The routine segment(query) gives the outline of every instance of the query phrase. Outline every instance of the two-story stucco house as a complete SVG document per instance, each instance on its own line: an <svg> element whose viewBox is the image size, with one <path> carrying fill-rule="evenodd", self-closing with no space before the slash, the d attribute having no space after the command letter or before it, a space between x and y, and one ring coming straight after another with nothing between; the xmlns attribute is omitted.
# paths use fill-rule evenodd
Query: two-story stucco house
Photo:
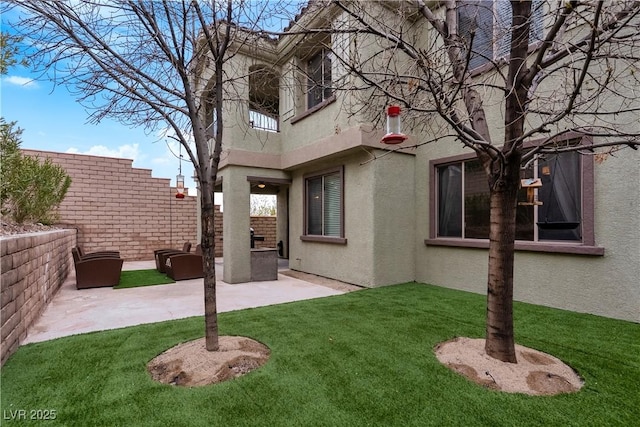
<svg viewBox="0 0 640 427"><path fill-rule="evenodd" d="M381 142L384 121L372 125L371 107L384 117L384 109L374 103L362 110L363 97L349 90L347 68L333 56L353 48L357 34L320 32L312 35L297 34L273 39L256 38L255 43L242 47L227 65L229 75L236 76L237 98L226 101L223 111L225 123L223 151L218 177L224 205L224 280L230 284L250 281L249 232L250 193L277 194L278 240L282 242L282 256L289 259L290 268L367 287L373 287L415 281L480 293L486 292L488 248L488 217L486 180L479 169L473 152L451 138L415 146L431 138L427 127L403 129L410 139L391 150ZM524 204L519 208L516 250L514 299L522 301L640 322L640 153L631 149L617 157L598 164L592 157L569 152L532 165L528 177L540 179L543 185L535 195L542 204ZM293 34L303 28L344 28L349 19L338 9L326 8L304 14L287 29ZM489 122L504 123L499 107L487 111ZM471 66L482 68L484 57L473 57ZM485 61L498 53L490 41ZM415 16L415 30L425 27ZM579 140L583 136L573 133L567 137Z"/></svg>

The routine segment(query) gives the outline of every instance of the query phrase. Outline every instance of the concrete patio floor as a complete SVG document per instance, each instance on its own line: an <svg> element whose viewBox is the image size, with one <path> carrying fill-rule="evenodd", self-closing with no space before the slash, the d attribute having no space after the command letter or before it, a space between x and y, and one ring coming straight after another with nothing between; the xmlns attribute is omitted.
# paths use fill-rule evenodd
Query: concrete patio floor
<svg viewBox="0 0 640 427"><path fill-rule="evenodd" d="M184 280L172 284L121 289L101 288L77 290L75 286L75 276L73 273L65 282L38 320L29 329L27 337L23 344L44 341L75 334L119 328L128 326L203 315L204 311L204 298L203 279ZM287 264L281 262L277 281L250 282L239 284L228 284L218 278L217 284L217 304L218 312L222 312L342 294L358 287L340 286L330 286L326 279L313 283L281 273L287 273ZM123 270L155 269L154 261L125 262ZM216 278L222 277L222 259L216 259Z"/></svg>

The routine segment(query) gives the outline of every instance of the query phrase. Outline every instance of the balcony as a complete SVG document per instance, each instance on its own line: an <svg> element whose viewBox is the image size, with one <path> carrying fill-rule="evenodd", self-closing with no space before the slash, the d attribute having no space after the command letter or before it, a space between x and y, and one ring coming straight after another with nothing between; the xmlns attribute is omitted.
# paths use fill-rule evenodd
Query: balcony
<svg viewBox="0 0 640 427"><path fill-rule="evenodd" d="M270 114L256 110L250 108L249 113L249 126L254 129L275 133L279 132L279 116Z"/></svg>

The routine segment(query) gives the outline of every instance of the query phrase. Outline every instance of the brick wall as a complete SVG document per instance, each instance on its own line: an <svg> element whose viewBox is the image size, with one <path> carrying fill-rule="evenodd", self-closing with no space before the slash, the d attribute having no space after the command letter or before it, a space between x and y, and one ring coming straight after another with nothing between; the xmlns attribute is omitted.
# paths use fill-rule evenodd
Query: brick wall
<svg viewBox="0 0 640 427"><path fill-rule="evenodd" d="M255 235L260 235L265 237L265 241L255 241L255 248L277 248L276 235L276 216L252 216L250 219L250 226L254 229Z"/></svg>
<svg viewBox="0 0 640 427"><path fill-rule="evenodd" d="M223 257L223 213L220 212L220 206L215 204L214 209L214 222L215 244L215 257Z"/></svg>
<svg viewBox="0 0 640 427"><path fill-rule="evenodd" d="M1 326L0 365L4 365L5 362L27 336L27 329L42 312L58 290L70 272L72 267L71 249L76 243L76 232L72 230L53 231L0 237L1 265L1 280L0 291L1 301L0 316Z"/></svg>
<svg viewBox="0 0 640 427"><path fill-rule="evenodd" d="M276 217L258 216L251 216L250 221L250 226L253 228L256 235L260 235L265 237L265 241L255 241L255 248L275 248L277 243L276 240ZM223 214L220 210L220 206L216 205L215 208L215 218L214 222L215 234L215 257L223 257Z"/></svg>
<svg viewBox="0 0 640 427"><path fill-rule="evenodd" d="M197 197L189 196L182 199L175 199L175 188L170 188L170 179L152 177L151 170L132 168L132 159L124 159L30 150L23 150L24 154L48 159L64 168L73 181L59 209L60 223L67 227L77 229L77 243L87 252L102 250L119 250L124 260L144 260L153 259L153 250L168 247L181 247L184 241L195 242L197 234Z"/></svg>
<svg viewBox="0 0 640 427"><path fill-rule="evenodd" d="M24 154L48 159L64 168L73 181L59 209L60 222L63 226L77 229L77 243L87 252L102 250L119 250L124 260L153 260L153 250L172 246L178 248L187 240L197 245L197 198L191 195L179 200L175 198L176 189L170 186L170 178L152 178L151 170L132 168L133 160L76 154L28 150L23 150ZM253 216L250 223L256 234L265 236L265 242L256 242L257 248L276 247L276 217L263 217ZM217 205L215 209L216 257L223 257L222 232L223 215Z"/></svg>

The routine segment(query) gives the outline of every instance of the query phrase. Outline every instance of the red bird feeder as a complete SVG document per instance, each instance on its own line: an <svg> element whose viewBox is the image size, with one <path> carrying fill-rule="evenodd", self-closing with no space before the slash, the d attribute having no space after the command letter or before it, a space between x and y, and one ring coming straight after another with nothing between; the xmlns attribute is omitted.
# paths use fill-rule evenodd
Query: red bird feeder
<svg viewBox="0 0 640 427"><path fill-rule="evenodd" d="M386 135L383 136L381 142L385 144L391 144L389 145L399 144L405 141L408 137L401 132L401 127L400 112L401 114L400 106L394 105L390 105L387 109Z"/></svg>
<svg viewBox="0 0 640 427"><path fill-rule="evenodd" d="M178 199L183 199L185 198L184 189L184 175L180 174L176 176L176 184L177 192L175 196Z"/></svg>

